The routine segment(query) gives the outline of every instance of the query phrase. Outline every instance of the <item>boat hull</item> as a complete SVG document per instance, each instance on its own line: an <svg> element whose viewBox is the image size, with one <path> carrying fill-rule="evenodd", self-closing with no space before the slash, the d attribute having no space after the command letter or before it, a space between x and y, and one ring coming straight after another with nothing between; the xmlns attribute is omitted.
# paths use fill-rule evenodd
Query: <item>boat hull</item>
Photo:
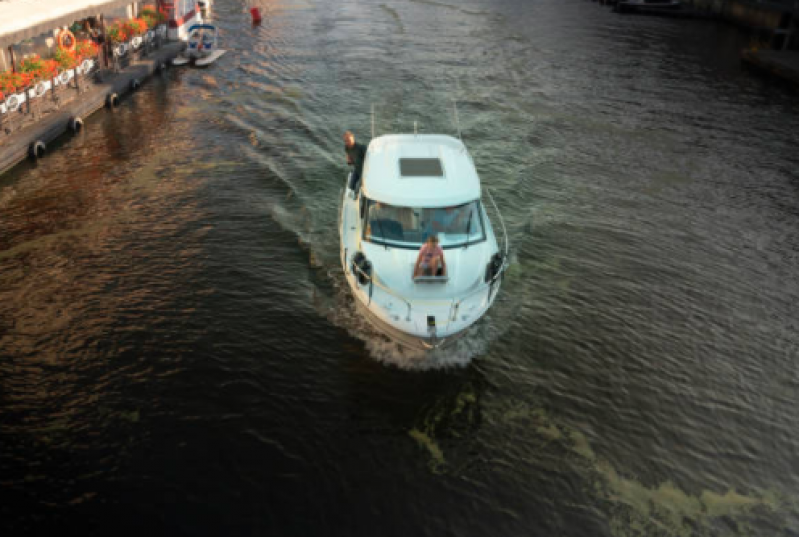
<svg viewBox="0 0 799 537"><path fill-rule="evenodd" d="M445 348L463 337L469 329L469 327L444 337L420 337L410 333L401 330L382 319L377 315L355 295L356 310L378 331L402 346L412 349L423 351L429 351L435 349Z"/></svg>
<svg viewBox="0 0 799 537"><path fill-rule="evenodd" d="M199 67L207 66L213 63L226 52L226 50L218 49L208 55L203 57L183 56L176 57L173 61L173 65L178 66L186 65L191 63L193 65Z"/></svg>

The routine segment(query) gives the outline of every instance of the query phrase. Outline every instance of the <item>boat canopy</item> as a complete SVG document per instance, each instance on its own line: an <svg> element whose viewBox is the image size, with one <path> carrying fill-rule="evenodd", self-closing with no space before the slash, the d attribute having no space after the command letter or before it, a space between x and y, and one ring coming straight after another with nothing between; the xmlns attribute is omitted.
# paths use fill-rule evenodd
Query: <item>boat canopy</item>
<svg viewBox="0 0 799 537"><path fill-rule="evenodd" d="M367 198L394 206L415 207L449 207L466 203L479 199L481 195L480 182L472 160L462 142L455 138L443 135L389 135L376 138L369 144L363 171L363 192Z"/></svg>
<svg viewBox="0 0 799 537"><path fill-rule="evenodd" d="M196 29L205 29L210 30L216 32L216 28L214 25L208 24L196 24L189 27L188 31L189 33Z"/></svg>
<svg viewBox="0 0 799 537"><path fill-rule="evenodd" d="M78 20L99 14L106 10L133 3L132 0L8 0L0 2L0 47L4 48L24 40L38 36L43 33L61 26L69 25Z"/></svg>

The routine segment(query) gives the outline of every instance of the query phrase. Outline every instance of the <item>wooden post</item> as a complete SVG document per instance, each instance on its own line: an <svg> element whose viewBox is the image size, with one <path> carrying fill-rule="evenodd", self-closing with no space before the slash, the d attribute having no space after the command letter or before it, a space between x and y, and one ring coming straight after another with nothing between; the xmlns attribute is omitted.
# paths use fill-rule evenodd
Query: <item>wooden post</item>
<svg viewBox="0 0 799 537"><path fill-rule="evenodd" d="M106 33L104 14L100 14L100 23L101 33L103 37L102 56L103 54L103 65L106 69L109 67L108 56L108 39Z"/></svg>
<svg viewBox="0 0 799 537"><path fill-rule="evenodd" d="M13 49L13 46L9 46L8 49L10 55L12 70L12 72L16 74L16 66L15 57Z"/></svg>

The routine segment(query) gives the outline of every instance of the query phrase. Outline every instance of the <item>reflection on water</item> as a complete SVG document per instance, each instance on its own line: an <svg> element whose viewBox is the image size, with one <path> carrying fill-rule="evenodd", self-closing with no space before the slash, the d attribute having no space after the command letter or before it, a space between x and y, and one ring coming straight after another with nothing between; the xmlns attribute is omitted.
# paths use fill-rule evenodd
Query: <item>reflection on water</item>
<svg viewBox="0 0 799 537"><path fill-rule="evenodd" d="M799 126L795 95L739 71L737 49L746 39L725 25L615 15L593 3L556 1L442 2L399 0L380 4L294 2L262 4L263 24L252 28L242 4L221 2L215 9L227 55L208 70L176 69L149 82L118 109L89 117L86 130L36 164L24 164L0 179L0 484L12 499L0 505L0 528L9 536L76 527L128 533L215 535L226 533L397 535L794 535L799 525L795 414L798 317L795 151ZM376 105L375 130L455 133L452 99L456 101L464 140L508 223L513 258L496 305L455 347L425 355L397 347L359 317L338 264L337 205L346 173L340 134L350 128L363 140L371 130L370 104Z"/></svg>

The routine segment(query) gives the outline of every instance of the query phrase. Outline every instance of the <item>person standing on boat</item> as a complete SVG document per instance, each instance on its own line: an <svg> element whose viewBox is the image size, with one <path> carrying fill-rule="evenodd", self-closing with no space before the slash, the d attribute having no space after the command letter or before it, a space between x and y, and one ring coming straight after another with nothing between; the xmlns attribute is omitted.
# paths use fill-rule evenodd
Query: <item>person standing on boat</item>
<svg viewBox="0 0 799 537"><path fill-rule="evenodd" d="M348 187L352 190L354 194L358 191L366 153L367 149L365 145L356 143L354 134L350 131L344 132L345 151L347 158L347 163L353 167Z"/></svg>

